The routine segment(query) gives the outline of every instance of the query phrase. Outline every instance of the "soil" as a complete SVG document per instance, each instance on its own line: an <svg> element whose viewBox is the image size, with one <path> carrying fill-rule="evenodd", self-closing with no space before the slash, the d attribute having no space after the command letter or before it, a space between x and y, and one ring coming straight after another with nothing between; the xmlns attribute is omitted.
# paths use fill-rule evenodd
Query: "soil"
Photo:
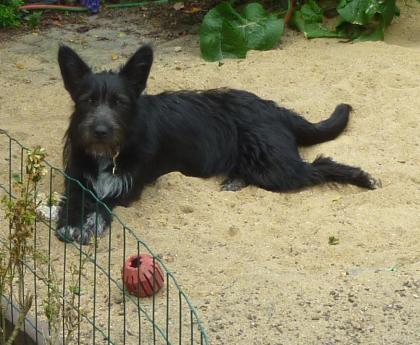
<svg viewBox="0 0 420 345"><path fill-rule="evenodd" d="M412 1L407 4L400 2L401 14L386 32L385 42L346 43L330 39L305 40L301 34L288 30L277 48L266 52L251 51L245 60L225 60L222 64L206 62L200 58L196 28L174 30L169 33L139 10L121 11L120 15L80 16L76 22L56 23L37 31L1 35L0 54L0 126L28 146L39 144L46 148L51 163L61 167L62 140L72 108L72 102L63 87L56 60L58 42L63 42L75 48L96 70L116 68L143 42L154 42L156 57L147 90L151 94L166 90L228 87L245 89L297 111L313 122L326 118L338 103L347 102L354 108L349 126L341 136L333 141L301 150L302 157L310 161L322 153L344 163L360 166L382 181L382 188L370 192L351 186L322 186L288 194L273 193L250 186L237 193L220 191L221 177L204 180L172 173L162 177L145 191L140 201L130 208L116 208L115 213L145 242L162 256L196 307L212 344L286 345L301 344L398 344L411 345L420 344L420 68L420 4ZM121 236L114 227L113 250L121 256ZM7 154L6 141L2 140L0 151L2 162ZM56 256L62 251L62 244L53 238ZM93 284L90 270L84 279ZM338 244L330 244L331 235L338 239ZM100 251L106 248L104 239L99 244ZM119 260L114 271L118 275Z"/></svg>

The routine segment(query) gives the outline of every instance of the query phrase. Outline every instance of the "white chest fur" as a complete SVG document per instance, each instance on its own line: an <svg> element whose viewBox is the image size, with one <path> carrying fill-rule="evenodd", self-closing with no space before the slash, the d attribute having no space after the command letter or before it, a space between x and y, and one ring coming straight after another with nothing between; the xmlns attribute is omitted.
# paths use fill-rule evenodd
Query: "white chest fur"
<svg viewBox="0 0 420 345"><path fill-rule="evenodd" d="M109 198L113 198L121 196L127 193L132 187L133 183L133 179L131 175L125 174L113 174L112 171L113 163L111 158L105 157L98 157L98 173L96 177L92 177L91 175L86 176L90 183L98 198L102 199Z"/></svg>

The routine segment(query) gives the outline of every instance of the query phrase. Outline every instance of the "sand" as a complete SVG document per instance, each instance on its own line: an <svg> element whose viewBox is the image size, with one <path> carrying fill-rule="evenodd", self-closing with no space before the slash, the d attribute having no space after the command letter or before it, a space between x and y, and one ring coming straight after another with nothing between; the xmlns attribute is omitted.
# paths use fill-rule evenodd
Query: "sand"
<svg viewBox="0 0 420 345"><path fill-rule="evenodd" d="M221 65L205 62L199 57L198 38L193 34L170 40L157 36L160 27L136 14L111 19L90 17L85 23L53 28L2 38L0 50L0 127L29 146L39 144L46 148L51 163L61 167L62 138L73 106L62 85L56 60L57 42L64 42L75 48L98 69L119 66L143 41L154 41L156 48L156 59L148 86L148 93L180 89L202 89L228 86L248 90L299 112L312 121L318 121L328 116L338 103L346 102L355 107L348 127L337 140L301 150L302 156L309 161L321 153L333 157L340 162L360 166L382 181L382 188L370 192L351 186L327 186L311 188L295 193L280 194L249 187L239 192L220 192L220 178L204 180L171 173L159 179L156 184L147 188L142 197L133 207L115 209L122 220L135 230L138 236L162 255L194 304L213 344L285 345L302 344L420 344L420 125L420 5L412 1L409 7L400 2L401 15L388 30L385 41L349 44L330 39L306 40L298 33L288 31L277 49L265 52L250 52L246 60L227 60ZM339 238L338 245L329 245L329 236ZM90 28L86 33L76 32L81 25ZM1 158L5 157L5 147L2 141Z"/></svg>

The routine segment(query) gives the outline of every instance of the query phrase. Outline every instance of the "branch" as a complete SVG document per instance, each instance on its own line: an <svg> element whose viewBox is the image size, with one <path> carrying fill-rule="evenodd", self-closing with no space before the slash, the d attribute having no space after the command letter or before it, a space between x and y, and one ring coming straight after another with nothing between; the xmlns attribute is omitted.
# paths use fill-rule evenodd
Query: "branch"
<svg viewBox="0 0 420 345"><path fill-rule="evenodd" d="M285 25L287 25L292 17L295 7L296 0L288 0L290 1L289 3L290 5L285 17L284 20Z"/></svg>
<svg viewBox="0 0 420 345"><path fill-rule="evenodd" d="M25 318L29 311L32 305L33 297L32 295L28 295L26 299L25 303L21 311L20 312L19 316L12 333L7 342L5 345L13 345L14 341L18 334L24 322Z"/></svg>

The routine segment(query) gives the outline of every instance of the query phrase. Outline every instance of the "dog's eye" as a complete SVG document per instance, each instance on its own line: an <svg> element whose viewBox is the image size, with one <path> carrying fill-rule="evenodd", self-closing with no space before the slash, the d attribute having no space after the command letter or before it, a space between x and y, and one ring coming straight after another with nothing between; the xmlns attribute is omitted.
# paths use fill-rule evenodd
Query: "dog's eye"
<svg viewBox="0 0 420 345"><path fill-rule="evenodd" d="M112 102L111 102L113 106L119 106L125 103L125 100L123 98L119 97L114 97L113 99L112 97Z"/></svg>
<svg viewBox="0 0 420 345"><path fill-rule="evenodd" d="M95 104L96 102L96 101L95 97L92 96L88 94L83 94L85 95L80 96L79 100L77 101L89 104Z"/></svg>
<svg viewBox="0 0 420 345"><path fill-rule="evenodd" d="M96 103L96 100L92 97L84 97L80 99L80 100L89 104L90 105L92 105Z"/></svg>

